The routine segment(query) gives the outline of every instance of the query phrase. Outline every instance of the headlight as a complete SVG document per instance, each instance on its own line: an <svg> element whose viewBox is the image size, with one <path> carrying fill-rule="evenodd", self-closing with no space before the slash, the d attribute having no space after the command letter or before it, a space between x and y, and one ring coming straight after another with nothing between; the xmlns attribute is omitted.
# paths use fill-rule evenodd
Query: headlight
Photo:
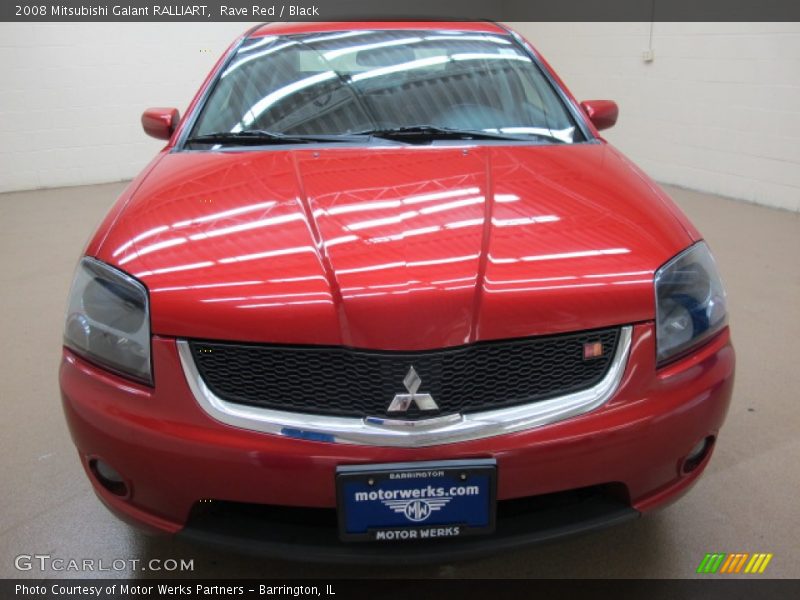
<svg viewBox="0 0 800 600"><path fill-rule="evenodd" d="M105 367L148 384L152 383L150 351L150 331L148 297L146 287L134 278L96 259L86 257L79 264L73 282L69 298L64 338L65 345L77 353Z"/></svg>
<svg viewBox="0 0 800 600"><path fill-rule="evenodd" d="M669 261L657 271L655 277L657 354L658 362L662 363L690 349L720 330L727 322L726 294L712 255L704 242L699 242Z"/></svg>

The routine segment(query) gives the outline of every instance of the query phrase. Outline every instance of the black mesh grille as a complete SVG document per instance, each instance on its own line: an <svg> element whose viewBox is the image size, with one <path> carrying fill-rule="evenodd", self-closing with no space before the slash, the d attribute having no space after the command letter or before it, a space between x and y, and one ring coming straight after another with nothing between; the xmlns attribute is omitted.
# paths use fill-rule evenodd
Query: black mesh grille
<svg viewBox="0 0 800 600"><path fill-rule="evenodd" d="M618 339L618 328L563 335L479 343L460 347L418 352L395 352L362 350L337 347L250 345L225 342L192 341L190 345L198 370L208 386L218 397L231 402L288 411L344 416L387 416L387 410L395 394L406 392L403 381L412 365L422 380L418 392L432 395L442 414L474 412L538 401L591 387L602 379L609 367ZM602 343L602 357L584 360L584 343ZM438 413L420 412L414 403L402 417L411 419L431 416Z"/></svg>

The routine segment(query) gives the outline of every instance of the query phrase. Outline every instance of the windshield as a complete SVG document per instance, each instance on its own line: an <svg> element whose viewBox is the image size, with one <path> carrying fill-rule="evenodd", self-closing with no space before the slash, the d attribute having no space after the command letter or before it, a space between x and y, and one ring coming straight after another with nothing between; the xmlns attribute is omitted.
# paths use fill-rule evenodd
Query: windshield
<svg viewBox="0 0 800 600"><path fill-rule="evenodd" d="M402 128L420 128L435 139L435 129L497 133L542 142L571 143L584 140L564 104L532 59L510 36L448 30L358 31L261 37L246 40L225 67L197 118L189 139L200 141L203 136L222 142L243 132L265 132L287 136L333 136L353 134L379 134Z"/></svg>

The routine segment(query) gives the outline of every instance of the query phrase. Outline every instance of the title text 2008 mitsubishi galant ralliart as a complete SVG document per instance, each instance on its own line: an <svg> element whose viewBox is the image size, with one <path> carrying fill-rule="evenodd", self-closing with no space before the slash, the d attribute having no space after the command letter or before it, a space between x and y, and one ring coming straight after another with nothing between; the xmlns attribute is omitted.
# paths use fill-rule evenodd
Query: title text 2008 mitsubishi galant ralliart
<svg viewBox="0 0 800 600"><path fill-rule="evenodd" d="M321 560L423 560L462 558L622 522L675 500L694 483L707 464L730 402L734 368L724 290L713 258L701 235L658 186L597 133L617 120L617 106L611 101L576 101L540 55L515 32L493 23L374 22L259 25L245 34L220 59L181 120L175 109L148 109L141 119L148 134L169 142L120 197L85 249L69 296L60 379L64 409L81 461L100 499L120 517L146 528L263 554Z"/></svg>

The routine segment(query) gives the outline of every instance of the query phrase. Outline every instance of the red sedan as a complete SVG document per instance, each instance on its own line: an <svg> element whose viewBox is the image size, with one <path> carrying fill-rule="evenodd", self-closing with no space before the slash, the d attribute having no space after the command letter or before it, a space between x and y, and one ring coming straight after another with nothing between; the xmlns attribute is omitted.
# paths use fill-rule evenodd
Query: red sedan
<svg viewBox="0 0 800 600"><path fill-rule="evenodd" d="M123 193L85 249L69 297L60 380L64 409L79 456L99 497L115 514L139 526L233 548L304 560L429 560L467 557L621 522L672 502L691 487L707 464L730 402L735 360L727 323L726 296L712 256L701 235L657 185L597 133L618 119L613 101L577 102L541 56L515 32L492 23L405 22L270 24L247 31L221 58L181 120L176 109L149 109L142 117L144 129L169 142Z"/></svg>

